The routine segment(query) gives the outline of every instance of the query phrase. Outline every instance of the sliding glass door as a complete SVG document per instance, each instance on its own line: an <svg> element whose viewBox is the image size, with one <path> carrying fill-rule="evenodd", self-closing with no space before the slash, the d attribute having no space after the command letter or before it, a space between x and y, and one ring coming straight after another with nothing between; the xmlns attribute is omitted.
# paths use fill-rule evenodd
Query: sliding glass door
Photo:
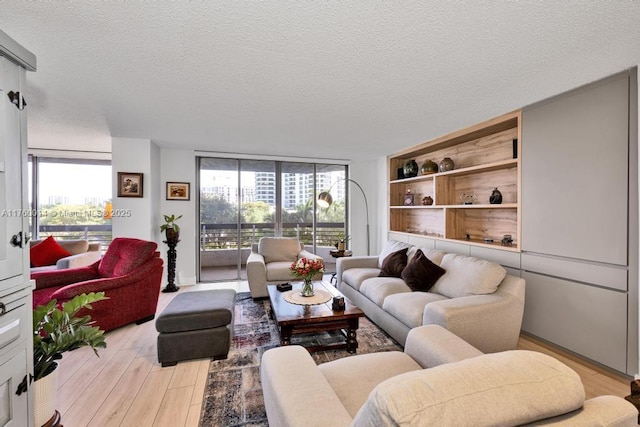
<svg viewBox="0 0 640 427"><path fill-rule="evenodd" d="M318 217L315 200L317 189L326 189L335 180L346 175L346 165L321 165L310 163L218 158L199 158L200 252L200 282L246 279L246 262L252 247L264 236L297 237L309 251L317 253L327 259L337 234L345 229L344 202ZM334 231L319 230L316 218L332 220L328 224Z"/></svg>

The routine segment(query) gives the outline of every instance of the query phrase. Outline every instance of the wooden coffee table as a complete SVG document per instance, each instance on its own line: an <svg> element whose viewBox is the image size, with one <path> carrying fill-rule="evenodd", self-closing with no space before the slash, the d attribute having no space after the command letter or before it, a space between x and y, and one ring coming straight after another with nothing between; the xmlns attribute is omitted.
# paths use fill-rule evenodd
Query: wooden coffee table
<svg viewBox="0 0 640 427"><path fill-rule="evenodd" d="M281 292L277 290L276 285L267 285L271 306L271 316L274 320L279 330L280 336L280 342L282 346L290 345L292 335L296 334L311 333L338 330L345 336L345 342L328 345L320 345L306 348L310 352L330 349L345 348L350 353L355 353L358 346L356 332L359 326L359 318L364 316L363 312L345 297L345 311L333 311L332 306L332 299L325 303L317 305L298 305L287 302L283 297L287 292ZM324 290L334 296L344 296L332 285L323 281L314 281L314 288ZM300 290L303 283L292 283L293 290Z"/></svg>

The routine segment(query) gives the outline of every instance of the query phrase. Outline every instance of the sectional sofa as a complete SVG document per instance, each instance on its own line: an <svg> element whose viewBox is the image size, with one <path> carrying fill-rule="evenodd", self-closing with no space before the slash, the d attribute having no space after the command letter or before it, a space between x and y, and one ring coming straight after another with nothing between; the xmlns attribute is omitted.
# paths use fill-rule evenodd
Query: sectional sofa
<svg viewBox="0 0 640 427"><path fill-rule="evenodd" d="M364 311L367 316L403 346L410 329L423 325L434 324L442 326L483 352L488 353L516 349L524 312L525 280L508 274L500 264L473 257L444 252L424 247L418 247L407 243L390 240L385 243L380 256L358 256L338 259L336 264L338 288L343 294ZM419 250L433 263L443 268L445 272L428 291L413 291L401 277L380 277L384 262L389 256L405 249L409 264Z"/></svg>
<svg viewBox="0 0 640 427"><path fill-rule="evenodd" d="M260 373L269 425L283 427L312 426L316 427L363 426L513 426L517 425L600 426L636 426L638 412L632 404L617 396L601 396L586 400L583 385L577 373L559 361L542 353L520 350L485 354L437 324L413 328L408 335L404 352L396 351L357 355L317 365L305 348L298 346L287 346L267 350L262 357Z"/></svg>

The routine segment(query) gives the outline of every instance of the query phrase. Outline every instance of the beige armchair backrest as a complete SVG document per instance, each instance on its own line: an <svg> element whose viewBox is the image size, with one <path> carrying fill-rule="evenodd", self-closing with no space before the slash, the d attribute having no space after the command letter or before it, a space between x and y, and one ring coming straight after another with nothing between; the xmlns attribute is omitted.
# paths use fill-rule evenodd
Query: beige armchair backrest
<svg viewBox="0 0 640 427"><path fill-rule="evenodd" d="M303 247L297 238L277 237L262 237L258 244L258 253L262 255L264 258L265 263L284 261L292 262L297 260L297 256Z"/></svg>

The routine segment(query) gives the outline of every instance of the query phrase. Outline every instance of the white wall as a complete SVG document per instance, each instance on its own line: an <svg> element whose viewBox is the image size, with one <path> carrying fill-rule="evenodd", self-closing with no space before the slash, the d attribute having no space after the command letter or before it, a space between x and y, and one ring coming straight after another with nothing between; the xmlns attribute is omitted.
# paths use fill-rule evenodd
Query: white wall
<svg viewBox="0 0 640 427"><path fill-rule="evenodd" d="M197 195L196 180L196 165L195 154L193 150L162 149L160 155L161 199L159 205L158 217L162 219L164 215L183 215L177 223L180 228L180 241L176 249L177 253L176 266L176 284L195 284L198 252L198 234L196 229L198 221L198 214L196 206ZM190 201L184 201L166 200L166 182L188 182L190 186ZM167 245L161 242L165 237L161 235L160 244L164 250L163 256L166 264L166 255Z"/></svg>
<svg viewBox="0 0 640 427"><path fill-rule="evenodd" d="M385 167L380 167L380 161L354 161L349 164L349 178L359 183L366 195L369 208L370 240L370 255L378 255L381 236L381 212L386 212L384 204L386 200L386 177ZM355 255L367 255L366 232L366 218L365 203L361 192L354 184L350 183L350 198L349 235L351 236L350 247ZM383 165L386 165L386 159L384 159Z"/></svg>
<svg viewBox="0 0 640 427"><path fill-rule="evenodd" d="M158 234L159 220L155 216L159 194L159 168L156 160L159 148L148 139L120 138L112 138L112 196L114 212L112 223L113 237L131 237L158 242ZM117 172L143 173L143 198L117 197Z"/></svg>

